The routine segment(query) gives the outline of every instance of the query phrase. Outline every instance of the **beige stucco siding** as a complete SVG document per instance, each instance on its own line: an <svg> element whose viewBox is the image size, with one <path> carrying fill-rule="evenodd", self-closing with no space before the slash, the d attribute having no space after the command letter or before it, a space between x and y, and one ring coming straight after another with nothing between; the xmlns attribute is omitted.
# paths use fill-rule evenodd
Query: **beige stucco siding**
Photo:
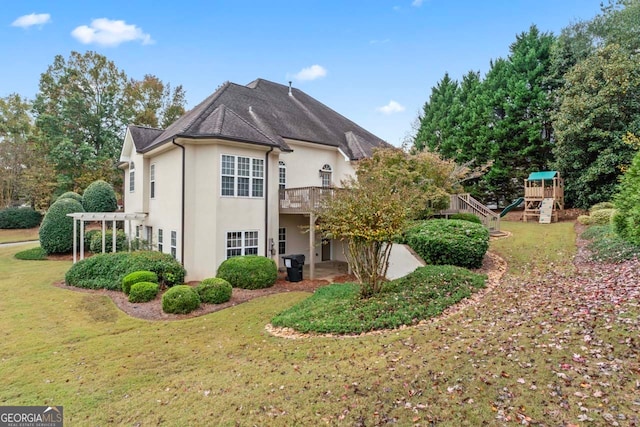
<svg viewBox="0 0 640 427"><path fill-rule="evenodd" d="M277 154L270 155L269 165L269 206L270 210L269 235L265 234L265 197L253 197L221 196L221 155L240 156L264 160L268 148L245 144L230 144L224 141L212 141L207 144L186 144L186 184L185 259L185 265L190 279L199 279L215 276L218 267L226 258L226 241L228 232L258 231L258 255L265 255L266 238L277 236L278 201L277 196Z"/></svg>
<svg viewBox="0 0 640 427"><path fill-rule="evenodd" d="M326 146L291 140L286 140L288 144L293 150L293 152L280 154L280 160L285 162L287 170L287 188L314 186L321 186L322 183L319 172L326 163L332 167L332 186L340 186L340 182L349 175L355 175L355 170L351 162L346 159L336 147Z"/></svg>

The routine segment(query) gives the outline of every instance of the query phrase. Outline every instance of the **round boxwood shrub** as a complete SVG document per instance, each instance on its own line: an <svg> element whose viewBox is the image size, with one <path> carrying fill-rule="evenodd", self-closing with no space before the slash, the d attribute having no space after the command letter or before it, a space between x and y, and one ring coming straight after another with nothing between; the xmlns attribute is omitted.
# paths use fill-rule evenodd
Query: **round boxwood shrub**
<svg viewBox="0 0 640 427"><path fill-rule="evenodd" d="M27 229L36 227L40 225L42 218L42 214L29 207L11 207L0 211L0 229Z"/></svg>
<svg viewBox="0 0 640 427"><path fill-rule="evenodd" d="M75 192L71 191L68 191L59 196L56 200L56 201L61 199L70 198L77 201L82 204L83 200L83 197L79 194Z"/></svg>
<svg viewBox="0 0 640 427"><path fill-rule="evenodd" d="M162 298L162 308L165 313L185 314L197 309L200 305L200 300L197 292L191 287L187 285L177 285L165 292Z"/></svg>
<svg viewBox="0 0 640 427"><path fill-rule="evenodd" d="M82 201L85 211L90 212L114 212L117 208L117 199L113 187L108 183L102 180L98 180L91 183L84 191Z"/></svg>
<svg viewBox="0 0 640 427"><path fill-rule="evenodd" d="M77 201L71 198L64 198L58 200L51 205L43 220L39 230L39 234L40 244L43 250L48 254L63 253L67 253L71 251L73 247L73 219L66 214L77 212L84 212L82 205Z"/></svg>
<svg viewBox="0 0 640 427"><path fill-rule="evenodd" d="M139 282L132 285L130 290L129 297L129 302L136 303L148 302L154 299L158 293L159 287L158 283L146 282Z"/></svg>
<svg viewBox="0 0 640 427"><path fill-rule="evenodd" d="M604 209L614 209L615 205L611 202L602 202L594 205L589 209L589 213L592 214L597 211Z"/></svg>
<svg viewBox="0 0 640 427"><path fill-rule="evenodd" d="M90 242L89 249L94 253L102 253L102 232L98 230L92 230L92 234ZM116 230L116 251L121 251L127 249L127 237L123 230ZM112 243L113 239L112 230L107 230L105 233L105 252L112 252ZM93 232L97 231L97 233Z"/></svg>
<svg viewBox="0 0 640 427"><path fill-rule="evenodd" d="M449 219L452 219L463 220L479 224L483 224L482 223L479 217L473 214L469 213L458 213L450 216Z"/></svg>
<svg viewBox="0 0 640 427"><path fill-rule="evenodd" d="M122 290L122 281L124 277L133 272L142 270L151 271L157 274L159 283L163 286L171 286L184 283L184 279L186 272L183 266L174 258L170 254L166 254L155 251L138 251L134 252L122 252L98 254L73 264L64 277L68 285L84 288L99 289Z"/></svg>
<svg viewBox="0 0 640 427"><path fill-rule="evenodd" d="M591 223L591 217L588 215L579 215L577 218L577 220L580 224L585 225L590 225Z"/></svg>
<svg viewBox="0 0 640 427"><path fill-rule="evenodd" d="M230 283L224 279L220 278L207 278L202 281L195 289L199 296L201 301L205 303L216 304L220 304L230 300L232 293L232 287Z"/></svg>
<svg viewBox="0 0 640 427"><path fill-rule="evenodd" d="M230 283L234 287L246 289L260 289L269 287L273 285L277 278L277 266L273 260L262 256L249 255L247 256L240 256L227 259L218 267L217 273L217 277L224 279Z"/></svg>
<svg viewBox="0 0 640 427"><path fill-rule="evenodd" d="M483 257L488 249L489 239L489 231L481 225L461 220L433 219L416 225L407 231L407 241L410 247L423 258L425 262L437 265L454 265L467 268L481 268Z"/></svg>
<svg viewBox="0 0 640 427"><path fill-rule="evenodd" d="M90 250L92 238L96 235L101 235L101 230L93 229L91 230L86 230L84 233L84 246L85 250Z"/></svg>
<svg viewBox="0 0 640 427"><path fill-rule="evenodd" d="M158 283L158 277L156 273L151 271L142 270L130 273L122 279L122 289L125 294L129 294L132 286L137 283L144 282Z"/></svg>
<svg viewBox="0 0 640 427"><path fill-rule="evenodd" d="M615 214L616 210L611 208L604 208L592 212L590 216L590 225L607 225L611 223L611 217Z"/></svg>

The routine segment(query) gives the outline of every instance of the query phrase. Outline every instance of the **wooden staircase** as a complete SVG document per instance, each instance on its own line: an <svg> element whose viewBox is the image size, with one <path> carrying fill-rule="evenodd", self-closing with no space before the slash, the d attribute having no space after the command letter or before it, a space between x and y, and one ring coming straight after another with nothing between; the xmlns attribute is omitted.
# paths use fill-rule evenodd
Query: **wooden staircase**
<svg viewBox="0 0 640 427"><path fill-rule="evenodd" d="M439 213L447 218L451 215L458 213L468 213L473 214L479 217L482 223L489 231L493 235L502 234L500 231L500 216L472 197L471 197L469 193L464 193L460 194L454 194L450 195L450 203L449 208Z"/></svg>

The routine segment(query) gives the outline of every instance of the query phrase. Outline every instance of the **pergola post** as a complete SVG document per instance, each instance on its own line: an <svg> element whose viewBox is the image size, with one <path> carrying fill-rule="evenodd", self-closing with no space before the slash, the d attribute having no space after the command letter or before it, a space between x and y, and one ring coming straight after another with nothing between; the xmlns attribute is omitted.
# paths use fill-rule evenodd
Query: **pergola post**
<svg viewBox="0 0 640 427"><path fill-rule="evenodd" d="M80 218L80 260L84 260L84 219Z"/></svg>
<svg viewBox="0 0 640 427"><path fill-rule="evenodd" d="M116 252L117 247L116 244L116 220L113 220L112 223L112 252Z"/></svg>
<svg viewBox="0 0 640 427"><path fill-rule="evenodd" d="M73 221L73 263L75 264L77 260L77 221L75 217L72 217Z"/></svg>
<svg viewBox="0 0 640 427"><path fill-rule="evenodd" d="M104 218L103 216L102 223L102 254L104 254L106 250L106 223Z"/></svg>

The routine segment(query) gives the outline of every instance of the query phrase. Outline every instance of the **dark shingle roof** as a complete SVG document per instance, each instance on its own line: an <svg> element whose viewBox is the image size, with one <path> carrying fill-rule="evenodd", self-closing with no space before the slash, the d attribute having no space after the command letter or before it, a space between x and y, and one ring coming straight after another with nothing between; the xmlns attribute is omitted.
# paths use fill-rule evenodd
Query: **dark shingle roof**
<svg viewBox="0 0 640 427"><path fill-rule="evenodd" d="M214 137L241 141L280 148L284 151L291 151L283 138L305 141L338 147L353 160L369 156L375 147L390 146L387 143L298 89L293 88L290 95L287 86L261 79L258 79L245 86L227 82L201 103L188 112L142 148L136 142L136 148L140 151L148 151L169 141L175 137L208 138Z"/></svg>
<svg viewBox="0 0 640 427"><path fill-rule="evenodd" d="M143 151L159 136L163 133L163 129L152 128L143 126L133 125L129 125L128 128L131 134L135 147L137 151Z"/></svg>

